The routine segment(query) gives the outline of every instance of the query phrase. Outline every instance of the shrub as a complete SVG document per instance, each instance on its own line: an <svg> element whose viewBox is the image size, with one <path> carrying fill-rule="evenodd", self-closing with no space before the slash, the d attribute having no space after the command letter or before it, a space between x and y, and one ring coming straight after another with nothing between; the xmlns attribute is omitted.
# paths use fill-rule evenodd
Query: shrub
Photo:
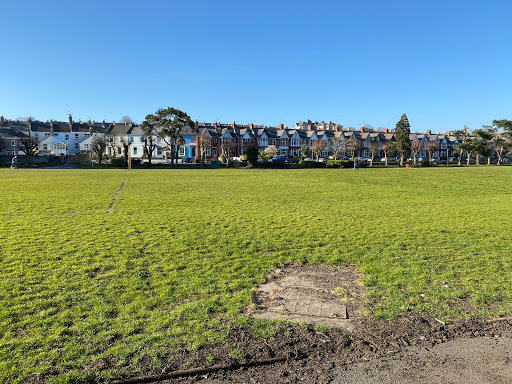
<svg viewBox="0 0 512 384"><path fill-rule="evenodd" d="M326 167L329 168L340 168L342 166L341 161L337 160L328 160L326 163Z"/></svg>
<svg viewBox="0 0 512 384"><path fill-rule="evenodd" d="M326 165L326 163L321 162L311 161L301 160L300 163L299 163L301 167L306 168L324 168Z"/></svg>
<svg viewBox="0 0 512 384"><path fill-rule="evenodd" d="M420 162L420 166L423 167L429 167L430 165L430 163L428 159L424 159Z"/></svg>
<svg viewBox="0 0 512 384"><path fill-rule="evenodd" d="M124 165L124 159L120 158L115 158L111 159L111 165L115 167L123 167Z"/></svg>
<svg viewBox="0 0 512 384"><path fill-rule="evenodd" d="M131 165L134 166L140 166L141 164L141 159L132 159L131 161Z"/></svg>

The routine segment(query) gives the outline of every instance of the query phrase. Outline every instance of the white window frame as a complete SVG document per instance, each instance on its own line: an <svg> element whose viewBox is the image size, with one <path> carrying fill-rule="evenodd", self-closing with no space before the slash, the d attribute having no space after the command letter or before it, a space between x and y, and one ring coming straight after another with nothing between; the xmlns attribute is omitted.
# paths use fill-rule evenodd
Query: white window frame
<svg viewBox="0 0 512 384"><path fill-rule="evenodd" d="M186 150L185 146L180 146L179 151L179 157L185 157L185 148Z"/></svg>

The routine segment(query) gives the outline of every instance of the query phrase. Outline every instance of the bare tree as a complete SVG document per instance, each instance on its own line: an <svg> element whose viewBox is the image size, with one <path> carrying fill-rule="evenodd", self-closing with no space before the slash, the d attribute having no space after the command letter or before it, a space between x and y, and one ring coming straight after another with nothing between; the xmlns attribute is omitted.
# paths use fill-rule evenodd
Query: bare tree
<svg viewBox="0 0 512 384"><path fill-rule="evenodd" d="M25 138L23 138L20 142L22 149L26 156L26 164L29 164L30 160L30 156L34 155L37 153L39 145L38 141L36 139L29 137ZM1 153L1 148L0 151Z"/></svg>
<svg viewBox="0 0 512 384"><path fill-rule="evenodd" d="M120 120L120 124L124 124L127 125L133 123L133 121L130 116L123 116Z"/></svg>
<svg viewBox="0 0 512 384"><path fill-rule="evenodd" d="M434 153L439 150L439 144L435 141L429 141L428 143L427 141L426 147L427 153L428 151L430 165L432 165L432 159L433 153Z"/></svg>
<svg viewBox="0 0 512 384"><path fill-rule="evenodd" d="M414 164L415 166L417 162L417 157L423 146L420 140L414 140L411 144L411 150L413 154Z"/></svg>
<svg viewBox="0 0 512 384"><path fill-rule="evenodd" d="M226 167L229 167L231 158L234 155L237 145L230 140L229 141L225 140L227 141L223 141L221 149L222 153L224 156L226 164Z"/></svg>
<svg viewBox="0 0 512 384"><path fill-rule="evenodd" d="M373 166L374 158L380 151L380 146L378 141L372 141L369 143L369 147L368 147L371 154L370 165L371 166Z"/></svg>
<svg viewBox="0 0 512 384"><path fill-rule="evenodd" d="M207 151L211 146L211 137L207 133L203 131L197 135L197 146L198 146L201 158L201 164L204 168L205 164L205 158Z"/></svg>
<svg viewBox="0 0 512 384"><path fill-rule="evenodd" d="M107 135L101 134L96 134L92 139L92 151L97 155L99 164L101 165L103 157L104 154L108 143L106 136Z"/></svg>
<svg viewBox="0 0 512 384"><path fill-rule="evenodd" d="M347 140L346 145L346 146L350 153L352 160L354 160L357 154L361 147L360 142L356 139L355 138Z"/></svg>
<svg viewBox="0 0 512 384"><path fill-rule="evenodd" d="M322 151L327 147L327 143L323 140L319 139L317 140L313 140L312 144L311 145L311 149L313 153L316 157L316 161L318 162Z"/></svg>
<svg viewBox="0 0 512 384"><path fill-rule="evenodd" d="M345 141L341 135L337 138L334 136L329 139L329 143L328 147L330 152L332 153L334 160L336 160L340 157L343 152L345 148Z"/></svg>

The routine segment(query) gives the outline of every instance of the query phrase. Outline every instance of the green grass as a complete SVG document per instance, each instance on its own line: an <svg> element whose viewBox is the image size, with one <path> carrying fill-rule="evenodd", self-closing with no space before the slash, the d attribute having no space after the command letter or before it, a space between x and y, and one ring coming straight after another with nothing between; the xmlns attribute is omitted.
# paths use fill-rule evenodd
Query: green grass
<svg viewBox="0 0 512 384"><path fill-rule="evenodd" d="M231 327L243 327L249 337L267 337L276 331L272 323L247 319L242 312L251 302L252 290L274 266L289 263L357 264L368 292L370 315L387 319L411 312L424 312L448 321L457 317L512 315L512 246L509 222L512 209L512 167L473 167L467 168L334 170L330 169L283 170L233 169L205 170L131 170L111 214L106 213L128 171L124 170L0 170L0 191L3 197L0 213L0 382L23 382L30 373L47 373L49 382L71 382L99 376L104 378L137 374L139 358L148 356L156 372L177 347L204 348L226 340ZM105 358L115 362L111 368L101 369L97 363ZM241 352L233 346L234 355Z"/></svg>

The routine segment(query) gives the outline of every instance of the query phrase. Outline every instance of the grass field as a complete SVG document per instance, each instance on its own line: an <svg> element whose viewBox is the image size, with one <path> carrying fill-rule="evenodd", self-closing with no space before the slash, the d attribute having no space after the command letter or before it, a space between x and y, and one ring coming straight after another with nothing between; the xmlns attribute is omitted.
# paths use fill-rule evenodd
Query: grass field
<svg viewBox="0 0 512 384"><path fill-rule="evenodd" d="M139 358L150 358L153 369L158 370L176 347L203 348L222 342L233 325L244 328L251 338L267 337L275 331L273 323L248 319L241 313L251 302L253 288L263 281L270 268L286 263L356 264L363 277L369 300L368 313L376 317L392 318L410 312L424 312L448 321L457 317L512 315L512 235L509 227L512 208L512 167L478 167L467 168L334 170L330 169L277 170L240 169L200 170L130 170L111 213L106 213L128 172L124 170L0 170L0 191L3 197L0 214L0 382L23 382L30 373L47 373L51 383L71 382L99 376L104 378L136 374ZM115 357L116 366L103 369L97 363L107 356Z"/></svg>

